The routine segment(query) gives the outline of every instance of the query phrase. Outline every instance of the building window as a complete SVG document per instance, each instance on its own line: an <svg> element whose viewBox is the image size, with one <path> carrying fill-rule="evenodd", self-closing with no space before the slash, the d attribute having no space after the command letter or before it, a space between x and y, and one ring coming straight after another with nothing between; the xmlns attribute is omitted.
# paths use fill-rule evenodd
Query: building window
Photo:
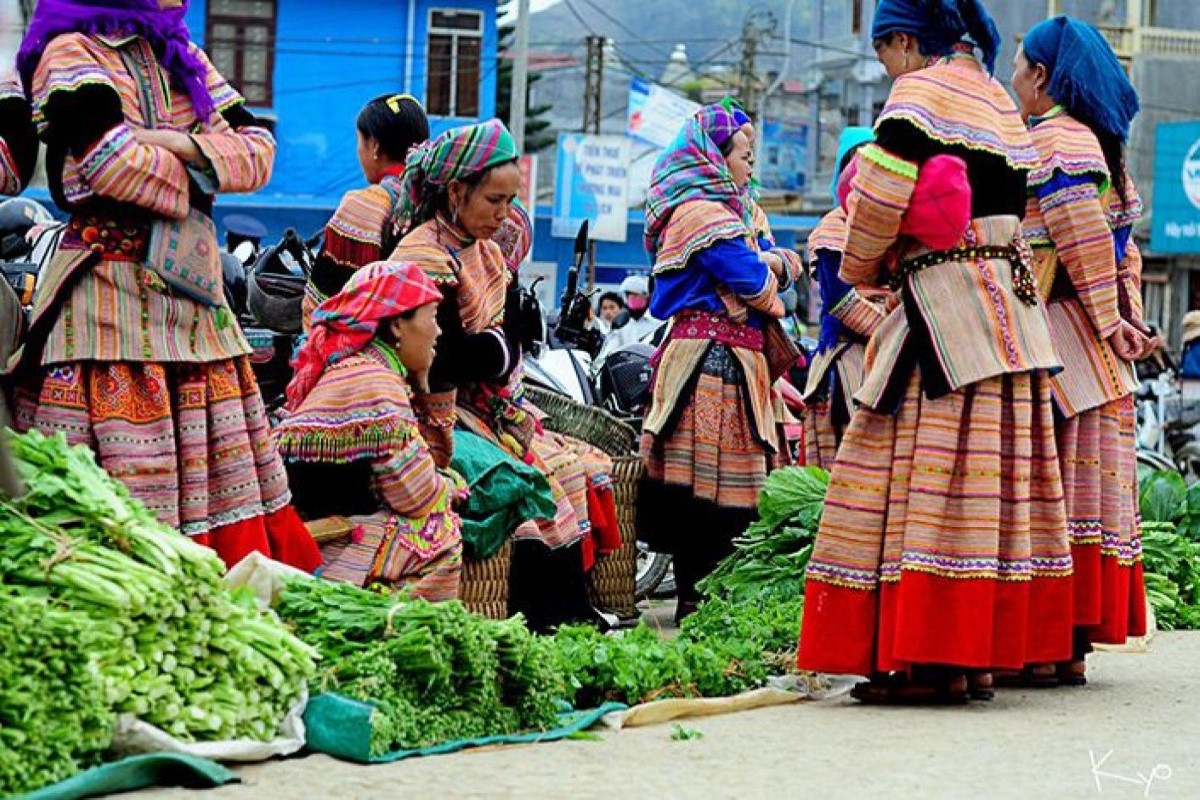
<svg viewBox="0 0 1200 800"><path fill-rule="evenodd" d="M430 14L428 41L426 108L429 114L439 116L472 118L478 116L480 110L483 16L480 12L445 10L433 10Z"/></svg>
<svg viewBox="0 0 1200 800"><path fill-rule="evenodd" d="M277 15L277 2L273 0L209 0L207 11L206 40L208 53L215 67L244 97L250 106L269 107L273 102L273 76Z"/></svg>

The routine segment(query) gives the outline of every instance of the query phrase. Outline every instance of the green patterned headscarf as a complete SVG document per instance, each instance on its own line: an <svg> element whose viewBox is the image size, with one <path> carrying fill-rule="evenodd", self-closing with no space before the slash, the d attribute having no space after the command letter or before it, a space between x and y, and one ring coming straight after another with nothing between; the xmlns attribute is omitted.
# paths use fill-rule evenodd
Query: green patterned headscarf
<svg viewBox="0 0 1200 800"><path fill-rule="evenodd" d="M431 190L446 187L450 182L466 178L491 168L515 161L520 155L514 138L502 122L494 119L483 123L452 129L412 150L406 161L399 212L403 219L412 219L428 198Z"/></svg>

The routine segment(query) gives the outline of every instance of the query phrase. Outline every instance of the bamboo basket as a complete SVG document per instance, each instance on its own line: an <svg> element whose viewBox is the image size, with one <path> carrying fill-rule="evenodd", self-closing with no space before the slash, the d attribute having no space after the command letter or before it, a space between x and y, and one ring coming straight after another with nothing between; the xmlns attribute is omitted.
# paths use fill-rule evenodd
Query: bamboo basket
<svg viewBox="0 0 1200 800"><path fill-rule="evenodd" d="M525 385L526 397L548 416L542 422L547 429L576 438L596 447L613 459L613 489L622 546L617 551L599 559L591 574L591 598L594 605L623 619L638 617L635 592L637 563L636 507L638 486L644 470L643 462L636 453L637 443L636 434L632 428L603 409L584 405L562 395L531 385Z"/></svg>
<svg viewBox="0 0 1200 800"><path fill-rule="evenodd" d="M502 620L508 617L509 582L510 576L512 547L511 542L506 542L502 548L492 557L482 561L464 558L463 569L460 582L460 599L469 611L493 619Z"/></svg>

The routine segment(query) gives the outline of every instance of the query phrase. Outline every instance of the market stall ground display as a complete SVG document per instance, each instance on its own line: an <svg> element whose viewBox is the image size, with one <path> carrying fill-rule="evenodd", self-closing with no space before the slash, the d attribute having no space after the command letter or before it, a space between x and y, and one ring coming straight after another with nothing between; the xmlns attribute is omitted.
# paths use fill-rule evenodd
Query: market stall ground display
<svg viewBox="0 0 1200 800"><path fill-rule="evenodd" d="M1147 595L1154 612L1157 627L1164 630L1200 630L1200 483L1188 486L1178 472L1147 472L1140 477L1140 509L1143 517L1142 536L1143 569Z"/></svg>
<svg viewBox="0 0 1200 800"><path fill-rule="evenodd" d="M24 612L47 621L36 633L23 624L4 631L23 663L42 662L44 669L4 670L0 679L0 737L5 749L0 761L0 795L31 791L96 763L110 749L109 732L118 715L132 715L182 741L270 740L315 671L316 651L288 632L272 613L260 611L253 594L231 592L222 585L223 565L214 553L161 524L116 481L99 468L87 448L69 446L63 438L30 433L7 439L29 492L18 500L0 504L0 614L12 620ZM43 722L43 716L68 699L57 692L73 692L73 713L59 716L56 727ZM88 674L99 677L100 695L88 681ZM61 643L78 635L74 651ZM60 731L48 744L46 730Z"/></svg>

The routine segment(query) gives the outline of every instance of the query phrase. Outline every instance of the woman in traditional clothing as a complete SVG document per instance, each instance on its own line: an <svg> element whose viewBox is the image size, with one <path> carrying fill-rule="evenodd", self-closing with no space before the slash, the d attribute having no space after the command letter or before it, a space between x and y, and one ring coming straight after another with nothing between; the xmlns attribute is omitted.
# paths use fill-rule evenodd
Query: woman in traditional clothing
<svg viewBox="0 0 1200 800"><path fill-rule="evenodd" d="M64 433L71 442L91 446L102 466L121 481L163 521L213 548L230 565L254 550L311 572L321 563L319 550L290 504L286 474L269 432L266 414L247 355L251 352L223 297L218 246L210 216L215 192L252 192L268 182L276 144L188 36L184 2L162 0L40 0L17 60L47 150L48 178L57 204L72 215L57 252L38 282L31 327L18 373L17 427Z"/></svg>
<svg viewBox="0 0 1200 800"><path fill-rule="evenodd" d="M647 205L646 247L654 264L655 285L650 311L660 319L671 319L671 328L657 358L651 405L643 425L642 454L647 470L638 501L639 530L655 551L673 553L678 591L677 619L691 614L700 599L696 586L732 548L732 541L754 518L758 494L780 451L770 393L773 377L765 353L768 327L784 315L778 287L792 280L788 259L762 250L751 226L745 191L753 170L753 153L741 122L721 105L703 107L683 128L655 165Z"/></svg>
<svg viewBox="0 0 1200 800"><path fill-rule="evenodd" d="M1030 175L1025 234L1034 252L1039 289L1047 302L1052 335L1065 369L1050 381L1058 417L1058 441L1074 567L1075 648L1069 661L1030 665L1023 678L1039 684L1081 684L1086 682L1084 657L1093 642L1117 644L1145 632L1146 622L1138 512L1134 392L1138 384L1133 362L1145 355L1151 339L1141 317L1140 259L1131 235L1143 206L1126 168L1122 149L1139 106L1137 94L1103 35L1083 22L1060 15L1029 30L1015 58L1013 86L1040 160Z"/></svg>
<svg viewBox="0 0 1200 800"><path fill-rule="evenodd" d="M33 124L30 107L20 83L15 75L0 75L0 196L18 195L32 176L36 163L38 144L36 129Z"/></svg>
<svg viewBox="0 0 1200 800"><path fill-rule="evenodd" d="M853 397L862 384L866 345L885 317L884 305L866 297L840 278L839 273L847 235L845 211L839 204L822 218L808 238L808 258L813 277L818 285L822 301L818 347L810 366L805 394L804 434L807 464L831 470L845 429L853 413ZM830 191L838 202L838 184L856 150L873 139L872 129L863 127L850 127L843 130L835 163L839 166Z"/></svg>
<svg viewBox="0 0 1200 800"><path fill-rule="evenodd" d="M507 260L494 238L512 223L512 208L521 185L516 144L502 122L493 121L448 131L410 154L405 174L402 212L410 226L391 258L419 263L444 294L437 316L442 331L429 381L444 413L456 411L459 425L502 446L511 456L542 469L550 478L559 511L555 519L523 524L515 533L511 607L525 613L531 625L540 629L570 619L588 619L594 615L586 596L584 539L592 533L594 522L616 521L607 472L591 472L563 438L541 431L534 410L520 400L508 380L520 361L519 331L514 330L510 286L524 249L514 245ZM588 505L591 488L597 507Z"/></svg>
<svg viewBox="0 0 1200 800"><path fill-rule="evenodd" d="M875 703L944 703L991 697L990 670L1066 658L1071 651L1071 565L1047 374L1059 366L1020 237L1028 174L1038 160L1015 105L990 74L1001 39L980 0L883 0L876 7L872 34L878 56L895 83L875 128L876 141L860 149L847 203L847 239L840 277L851 285L890 283L900 301L871 339L859 406L843 437L810 567L798 660L801 669L870 676L853 691L858 700ZM939 251L901 234L921 168L940 154L963 159L971 189L970 222L956 247Z"/></svg>
<svg viewBox="0 0 1200 800"><path fill-rule="evenodd" d="M384 95L371 100L361 111L356 122L358 160L369 187L347 192L326 227L321 251L316 259L306 288L303 306L303 323L307 331L312 312L321 302L339 292L354 271L368 264L386 259L398 242L403 222L397 214L404 166L409 150L429 138L428 120L421 104L410 95Z"/></svg>
<svg viewBox="0 0 1200 800"><path fill-rule="evenodd" d="M414 594L431 601L456 598L462 562L461 521L451 506L465 494L465 485L427 445L420 426L430 420L423 401L428 397L428 376L439 331L435 317L441 294L416 263L380 262L357 271L338 294L322 303L313 314L311 331L296 360L296 374L289 386L285 418L274 431L302 512L312 518L344 516L356 526L355 539L324 546L322 576L363 586L377 582L410 588Z"/></svg>

